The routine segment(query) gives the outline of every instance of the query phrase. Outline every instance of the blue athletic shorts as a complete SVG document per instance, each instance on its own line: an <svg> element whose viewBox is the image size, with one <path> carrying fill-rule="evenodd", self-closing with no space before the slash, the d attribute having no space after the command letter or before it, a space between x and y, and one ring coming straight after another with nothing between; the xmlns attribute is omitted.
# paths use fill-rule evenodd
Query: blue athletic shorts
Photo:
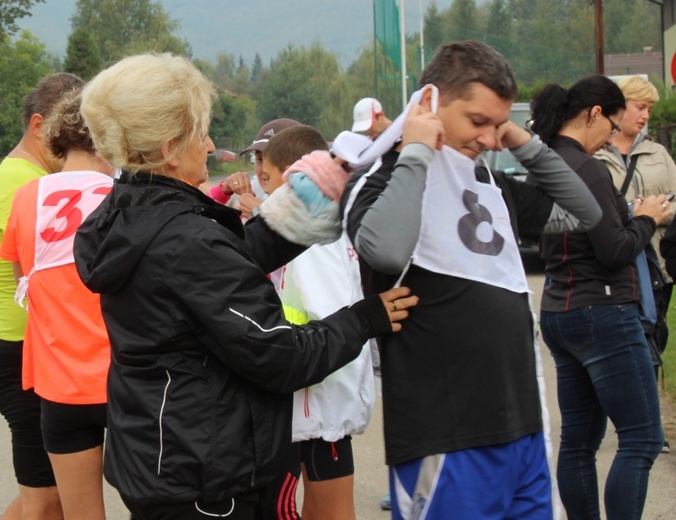
<svg viewBox="0 0 676 520"><path fill-rule="evenodd" d="M463 450L444 454L434 455L390 467L390 485L392 504L392 519L397 520L427 519L460 520L552 520L551 481L546 456L543 433L539 433L523 437L511 443Z"/></svg>

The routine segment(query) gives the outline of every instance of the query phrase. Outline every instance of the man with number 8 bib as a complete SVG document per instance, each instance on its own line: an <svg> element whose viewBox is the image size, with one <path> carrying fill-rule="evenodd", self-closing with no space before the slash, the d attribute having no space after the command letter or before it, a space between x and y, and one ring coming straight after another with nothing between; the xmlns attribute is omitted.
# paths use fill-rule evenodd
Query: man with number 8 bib
<svg viewBox="0 0 676 520"><path fill-rule="evenodd" d="M414 95L407 109L380 138L395 144L401 136L398 152L386 154L370 168L351 178L342 200L347 232L359 255L368 294L403 283L421 298L401 334L384 337L381 346L385 445L390 474L393 519L442 519L450 516L458 520L522 518L543 520L552 518L551 482L547 464L536 365L534 328L527 282L517 245L518 233L536 234L563 230L580 231L593 227L601 218L600 208L587 188L537 137L507 121L517 90L514 75L504 58L482 42L468 41L441 46L420 78L421 90ZM536 184L524 184L475 164L483 150L509 148L536 180Z"/></svg>

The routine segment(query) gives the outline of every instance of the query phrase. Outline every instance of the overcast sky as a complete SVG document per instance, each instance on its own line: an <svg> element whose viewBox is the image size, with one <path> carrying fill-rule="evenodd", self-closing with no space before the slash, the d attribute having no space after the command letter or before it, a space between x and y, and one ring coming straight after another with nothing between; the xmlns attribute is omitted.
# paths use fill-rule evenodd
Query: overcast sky
<svg viewBox="0 0 676 520"><path fill-rule="evenodd" d="M369 0L288 0L284 1L266 0L159 0L167 12L181 23L179 34L191 44L194 57L214 61L216 54L224 52L242 56L250 66L257 51L266 66L286 44L309 45L317 40L327 49L337 53L343 66L349 65L357 56L361 47L370 43L373 30L373 3ZM71 28L70 19L75 11L76 0L49 0L33 7L33 16L19 21L19 26L31 31L46 44L49 51L63 58ZM422 1L423 14L433 0L405 0L406 19L406 32L418 32L420 25L419 7ZM445 10L454 0L436 0L438 10Z"/></svg>

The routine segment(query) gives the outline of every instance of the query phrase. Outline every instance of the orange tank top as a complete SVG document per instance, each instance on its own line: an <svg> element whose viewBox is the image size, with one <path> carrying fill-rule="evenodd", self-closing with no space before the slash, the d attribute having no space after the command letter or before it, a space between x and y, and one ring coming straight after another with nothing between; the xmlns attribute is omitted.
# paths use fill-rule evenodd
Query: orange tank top
<svg viewBox="0 0 676 520"><path fill-rule="evenodd" d="M0 249L0 255L7 260L18 262L28 282L27 295L28 318L23 357L23 389L34 388L38 395L48 400L65 404L98 404L106 402L106 383L110 357L110 345L101 312L99 296L90 292L83 284L78 275L72 257L72 245L76 230L89 213L101 202L112 186L112 179L98 172L63 172L33 181L20 188L15 195L7 227Z"/></svg>

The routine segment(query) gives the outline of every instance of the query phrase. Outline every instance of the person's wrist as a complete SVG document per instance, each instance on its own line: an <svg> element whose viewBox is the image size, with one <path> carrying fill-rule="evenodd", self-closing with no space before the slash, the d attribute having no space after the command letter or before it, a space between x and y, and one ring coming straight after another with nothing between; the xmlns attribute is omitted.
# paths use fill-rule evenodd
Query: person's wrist
<svg viewBox="0 0 676 520"><path fill-rule="evenodd" d="M260 206L253 206L250 212L251 217L255 217L259 215L261 210Z"/></svg>

